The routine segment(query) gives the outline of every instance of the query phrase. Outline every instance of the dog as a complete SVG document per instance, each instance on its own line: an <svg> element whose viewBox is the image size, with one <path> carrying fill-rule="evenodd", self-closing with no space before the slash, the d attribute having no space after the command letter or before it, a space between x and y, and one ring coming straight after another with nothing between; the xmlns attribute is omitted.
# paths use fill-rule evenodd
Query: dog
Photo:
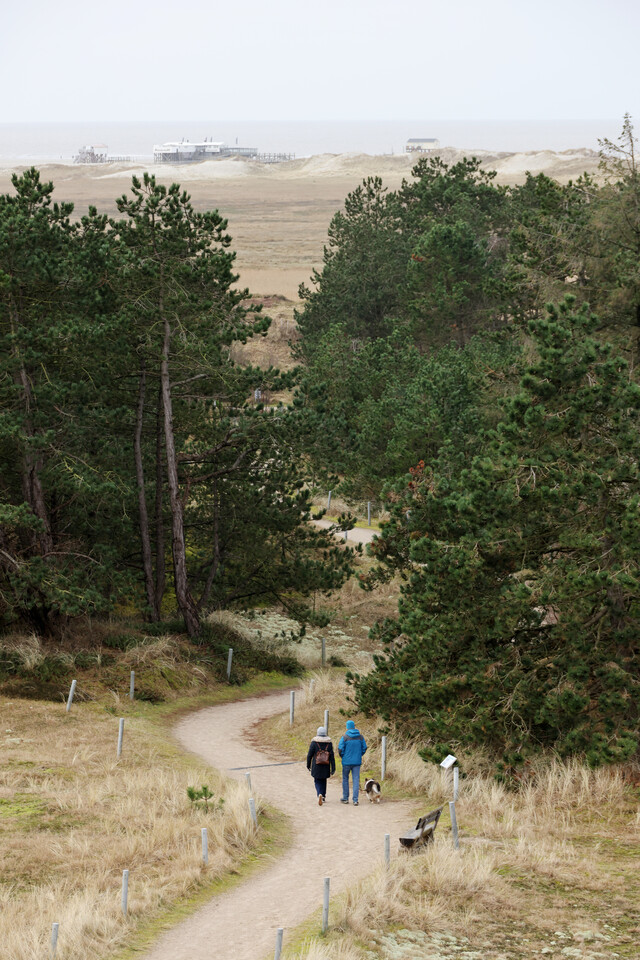
<svg viewBox="0 0 640 960"><path fill-rule="evenodd" d="M373 803L380 803L381 797L381 788L379 783L373 779L370 778L365 781L364 788L370 802Z"/></svg>

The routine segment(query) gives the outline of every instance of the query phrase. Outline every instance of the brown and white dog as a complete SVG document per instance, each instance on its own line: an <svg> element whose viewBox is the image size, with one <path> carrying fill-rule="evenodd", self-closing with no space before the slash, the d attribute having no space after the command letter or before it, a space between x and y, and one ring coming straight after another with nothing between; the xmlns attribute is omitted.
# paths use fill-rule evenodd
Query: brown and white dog
<svg viewBox="0 0 640 960"><path fill-rule="evenodd" d="M370 778L365 781L364 788L370 802L380 803L381 797L381 788L379 783L373 779Z"/></svg>

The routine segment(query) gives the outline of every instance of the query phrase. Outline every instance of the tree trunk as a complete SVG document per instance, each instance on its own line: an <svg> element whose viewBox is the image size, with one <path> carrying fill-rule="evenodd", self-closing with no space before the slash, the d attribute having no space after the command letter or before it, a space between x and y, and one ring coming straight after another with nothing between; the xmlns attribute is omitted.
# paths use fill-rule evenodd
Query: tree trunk
<svg viewBox="0 0 640 960"><path fill-rule="evenodd" d="M156 482L155 505L155 524L156 536L155 540L156 554L156 577L155 592L158 611L161 611L166 582L165 553L165 534L163 512L163 488L164 480L162 440L163 436L162 401L162 389L160 386L158 393L156 416Z"/></svg>
<svg viewBox="0 0 640 960"><path fill-rule="evenodd" d="M146 596L152 622L157 622L159 618L159 613L154 585L152 554L148 512L147 508L144 475L142 449L142 440L143 420L146 389L146 365L143 357L141 361L138 402L136 413L136 423L134 439L134 453L138 498L139 523L144 577Z"/></svg>
<svg viewBox="0 0 640 960"><path fill-rule="evenodd" d="M208 602L212 587L220 566L219 518L218 498L217 487L217 481L214 479L213 488L214 511L213 534L213 548L214 554L213 559L204 589L198 605L198 609L202 610Z"/></svg>
<svg viewBox="0 0 640 960"><path fill-rule="evenodd" d="M198 636L200 629L199 614L188 585L184 528L183 507L180 495L173 425L171 386L169 370L169 357L171 337L170 322L164 317L164 336L161 367L161 384L164 420L164 433L168 483L172 521L172 546L176 599L190 637Z"/></svg>

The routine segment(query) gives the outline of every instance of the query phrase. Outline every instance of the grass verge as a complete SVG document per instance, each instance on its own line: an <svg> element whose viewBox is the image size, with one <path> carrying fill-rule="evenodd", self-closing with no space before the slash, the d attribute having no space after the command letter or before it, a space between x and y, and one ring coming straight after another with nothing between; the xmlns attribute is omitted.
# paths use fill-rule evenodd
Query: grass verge
<svg viewBox="0 0 640 960"><path fill-rule="evenodd" d="M247 785L224 778L217 771L180 752L167 735L167 726L178 714L202 706L290 686L290 678L270 674L242 686L221 686L211 692L159 705L125 699L115 703L79 702L67 714L64 703L17 699L5 700L0 707L0 719L5 759L0 775L0 940L5 955L13 960L38 960L47 955L52 922L60 923L58 954L68 960L138 955L160 931L193 911L208 898L258 868L262 858L286 847L287 826L283 817L257 803L261 826L255 831L249 815ZM187 787L207 784L221 804L208 811L194 808L187 798ZM120 898L123 869L129 869L129 911L127 919L122 916ZM205 869L201 862L201 827L208 826L210 864ZM122 758L115 758L119 716L126 718Z"/></svg>

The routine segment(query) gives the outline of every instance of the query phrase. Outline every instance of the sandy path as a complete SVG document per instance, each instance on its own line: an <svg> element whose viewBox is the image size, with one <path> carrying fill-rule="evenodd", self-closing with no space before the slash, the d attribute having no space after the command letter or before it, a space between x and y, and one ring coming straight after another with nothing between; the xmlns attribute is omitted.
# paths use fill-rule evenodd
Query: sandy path
<svg viewBox="0 0 640 960"><path fill-rule="evenodd" d="M247 768L251 768L252 789L290 816L295 838L290 849L279 859L237 887L217 897L180 925L164 935L146 956L146 960L259 960L273 955L277 927L291 930L322 905L323 877L330 876L332 897L382 859L385 833L391 833L393 857L398 835L411 823L408 804L386 802L370 805L363 795L358 808L341 804L340 772L328 782L328 803L321 808L317 805L313 783L304 763L279 765L248 741L248 729L261 718L288 710L289 693L279 693L272 696L241 701L204 709L182 720L174 730L181 745L232 777L243 778ZM343 727L332 731L335 745Z"/></svg>
<svg viewBox="0 0 640 960"><path fill-rule="evenodd" d="M371 543L375 537L379 536L379 531L373 528L367 528L355 527L348 530L347 543ZM335 525L333 521L322 518L312 522L318 526L326 529ZM336 533L336 537L342 541L344 533Z"/></svg>

